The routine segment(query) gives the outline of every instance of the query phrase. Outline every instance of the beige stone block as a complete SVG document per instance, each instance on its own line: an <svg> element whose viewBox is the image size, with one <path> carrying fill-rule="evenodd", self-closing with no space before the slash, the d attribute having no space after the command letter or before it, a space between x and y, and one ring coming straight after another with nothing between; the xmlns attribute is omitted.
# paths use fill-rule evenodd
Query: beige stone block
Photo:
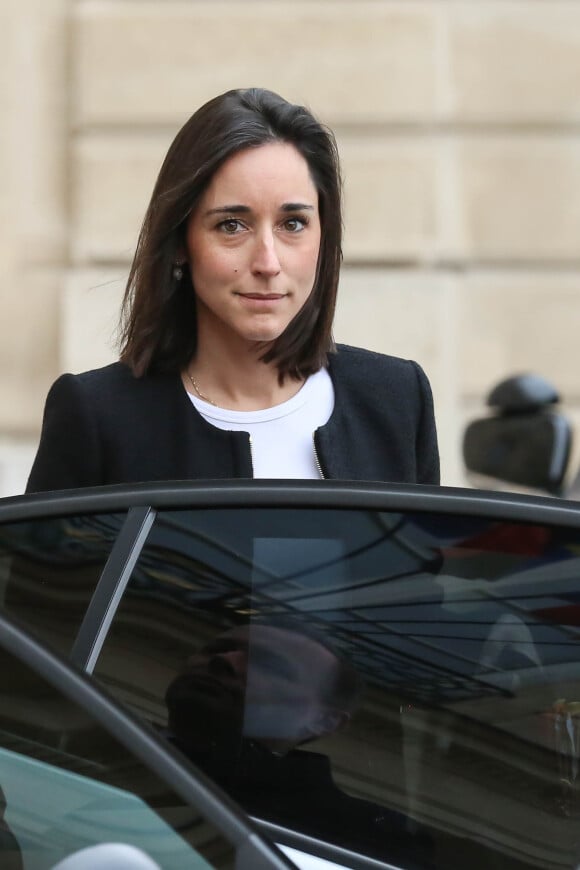
<svg viewBox="0 0 580 870"><path fill-rule="evenodd" d="M22 3L3 3L0 12L0 112L2 119L0 135L0 171L2 178L0 189L0 220L5 245L11 248L13 256L30 264L60 263L65 252L66 188L65 170L66 113L67 93L65 88L68 0L28 0Z"/></svg>
<svg viewBox="0 0 580 870"><path fill-rule="evenodd" d="M577 262L580 256L580 149L575 137L522 136L468 139L459 150L459 172L465 239L464 257L477 260L570 261Z"/></svg>
<svg viewBox="0 0 580 870"><path fill-rule="evenodd" d="M35 432L39 429L46 392L57 372L58 324L58 297L61 285L61 274L59 269L21 269L11 271L5 268L0 275L0 432L6 434L23 434Z"/></svg>
<svg viewBox="0 0 580 870"><path fill-rule="evenodd" d="M76 86L73 114L76 125L151 123L181 124L202 102L232 87L264 86L282 93L289 100L306 103L328 122L423 119L432 115L437 101L438 10L432 2L397 2L379 3L368 0L347 3L322 0L297 0L291 4L257 0L242 3L216 0L195 3L166 0L162 3L121 1L113 2L83 2L74 5L73 60Z"/></svg>
<svg viewBox="0 0 580 870"><path fill-rule="evenodd" d="M345 205L345 255L348 261L414 261L432 257L441 249L445 227L439 208L439 174L442 170L439 148L434 143L422 140L387 138L341 137L339 144L344 177Z"/></svg>
<svg viewBox="0 0 580 870"><path fill-rule="evenodd" d="M59 362L60 370L76 373L106 365L118 359L117 345L119 313L127 276L121 269L81 269L72 270L67 276L61 306L61 338Z"/></svg>
<svg viewBox="0 0 580 870"><path fill-rule="evenodd" d="M458 360L462 396L483 399L494 385L504 378L523 372L533 372L548 378L569 401L576 402L580 399L580 345L578 339L580 327L580 275L576 273L493 273L477 273L465 279L458 298Z"/></svg>
<svg viewBox="0 0 580 870"><path fill-rule="evenodd" d="M405 358L413 359L420 363L429 377L433 392L439 436L442 468L442 482L448 485L461 485L462 475L457 444L458 423L457 418L459 375L456 358L456 281L452 276L422 272L369 268L344 268L341 279L335 324L335 337L337 341Z"/></svg>
<svg viewBox="0 0 580 870"><path fill-rule="evenodd" d="M574 0L551 0L544 2L489 0L484 3L452 3L448 11L448 44L450 79L449 113L453 118L468 121L542 122L578 121L580 117L580 5Z"/></svg>
<svg viewBox="0 0 580 870"><path fill-rule="evenodd" d="M19 495L24 492L37 447L37 439L11 439L1 438L0 443L0 497Z"/></svg>
<svg viewBox="0 0 580 870"><path fill-rule="evenodd" d="M0 129L0 224L2 228L0 243L0 431L6 439L38 432L46 392L56 372L58 333L57 300L60 287L60 265L65 251L65 163L64 159L66 91L64 85L66 68L67 0L27 0L21 3L5 0L0 11L0 111L3 120ZM1 473L3 481L10 472L6 464Z"/></svg>
<svg viewBox="0 0 580 870"><path fill-rule="evenodd" d="M449 300L448 282L446 278L403 270L345 267L342 272L339 290L335 326L336 339L383 353L415 359L431 369L441 358L441 333L446 330L447 323L446 314Z"/></svg>
<svg viewBox="0 0 580 870"><path fill-rule="evenodd" d="M73 150L73 183L71 203L71 255L74 261L82 263L94 261L123 262L132 259L140 227L152 192L156 177L172 137L162 136L124 137L93 135L76 140Z"/></svg>

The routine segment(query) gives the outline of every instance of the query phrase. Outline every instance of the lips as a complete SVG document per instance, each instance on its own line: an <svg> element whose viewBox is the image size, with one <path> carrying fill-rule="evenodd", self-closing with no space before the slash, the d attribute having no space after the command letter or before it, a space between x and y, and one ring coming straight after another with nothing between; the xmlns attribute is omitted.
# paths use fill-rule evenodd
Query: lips
<svg viewBox="0 0 580 870"><path fill-rule="evenodd" d="M286 294L272 294L250 293L237 293L242 298L260 302L261 301L276 301L284 298Z"/></svg>

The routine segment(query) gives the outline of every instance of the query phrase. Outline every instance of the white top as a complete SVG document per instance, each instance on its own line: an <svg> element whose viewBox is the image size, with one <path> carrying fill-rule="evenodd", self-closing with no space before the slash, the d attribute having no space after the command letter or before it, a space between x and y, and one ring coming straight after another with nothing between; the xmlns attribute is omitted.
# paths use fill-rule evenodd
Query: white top
<svg viewBox="0 0 580 870"><path fill-rule="evenodd" d="M254 478L265 478L320 479L320 474L315 457L313 436L316 429L326 423L331 416L334 405L334 390L329 374L324 368L307 379L299 391L290 399L273 407L256 411L240 411L218 408L190 393L189 397L195 407L208 423L224 430L246 431L250 434Z"/></svg>

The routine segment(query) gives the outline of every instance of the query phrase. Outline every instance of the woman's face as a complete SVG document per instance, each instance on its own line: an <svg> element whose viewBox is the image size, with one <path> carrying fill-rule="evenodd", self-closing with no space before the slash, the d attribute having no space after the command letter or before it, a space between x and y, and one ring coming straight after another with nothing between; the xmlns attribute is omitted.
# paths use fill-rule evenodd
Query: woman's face
<svg viewBox="0 0 580 870"><path fill-rule="evenodd" d="M279 337L307 300L314 284L321 237L317 190L310 175L308 164L292 144L274 142L236 153L218 170L189 220L186 235L187 256L197 300L198 340L209 338L231 342L237 338L249 343L270 342Z"/></svg>

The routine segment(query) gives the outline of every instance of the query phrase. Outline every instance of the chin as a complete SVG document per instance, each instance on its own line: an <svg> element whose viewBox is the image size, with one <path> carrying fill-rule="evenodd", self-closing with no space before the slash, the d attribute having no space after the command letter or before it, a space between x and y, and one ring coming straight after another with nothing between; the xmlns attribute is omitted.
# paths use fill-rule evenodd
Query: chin
<svg viewBox="0 0 580 870"><path fill-rule="evenodd" d="M264 327L246 330L242 334L245 339L250 342L261 343L271 343L280 337L286 328L286 324L282 327Z"/></svg>
<svg viewBox="0 0 580 870"><path fill-rule="evenodd" d="M253 343L260 344L267 344L272 343L280 337L281 333L264 332L262 333L258 333L246 336L247 340Z"/></svg>

